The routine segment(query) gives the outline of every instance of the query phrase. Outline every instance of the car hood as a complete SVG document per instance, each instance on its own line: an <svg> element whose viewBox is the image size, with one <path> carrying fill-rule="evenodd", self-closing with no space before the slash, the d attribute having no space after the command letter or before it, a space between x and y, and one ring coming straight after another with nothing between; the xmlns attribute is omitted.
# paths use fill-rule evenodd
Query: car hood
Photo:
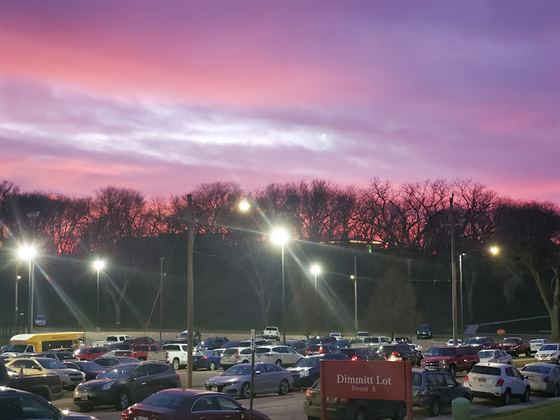
<svg viewBox="0 0 560 420"><path fill-rule="evenodd" d="M96 379L84 382L77 387L80 389L95 389L99 388L107 383L116 382L116 380L112 379Z"/></svg>
<svg viewBox="0 0 560 420"><path fill-rule="evenodd" d="M516 347L520 345L520 343L502 343L499 347L506 348Z"/></svg>
<svg viewBox="0 0 560 420"><path fill-rule="evenodd" d="M217 385L221 385L233 382L237 382L245 380L250 380L250 376L248 375L236 375L234 376L218 376L210 378L207 382L208 384Z"/></svg>

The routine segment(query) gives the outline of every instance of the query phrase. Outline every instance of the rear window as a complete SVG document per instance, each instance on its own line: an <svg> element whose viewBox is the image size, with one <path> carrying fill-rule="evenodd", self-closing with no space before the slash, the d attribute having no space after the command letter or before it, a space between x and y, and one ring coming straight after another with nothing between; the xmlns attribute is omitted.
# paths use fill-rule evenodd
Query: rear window
<svg viewBox="0 0 560 420"><path fill-rule="evenodd" d="M223 353L223 355L233 355L238 353L238 351L237 349L229 348L230 349L226 349Z"/></svg>
<svg viewBox="0 0 560 420"><path fill-rule="evenodd" d="M180 347L177 345L164 345L162 348L162 350L173 351L180 351Z"/></svg>
<svg viewBox="0 0 560 420"><path fill-rule="evenodd" d="M183 403L185 401L186 397L180 394L172 393L159 392L151 395L142 402L145 404L151 405L153 406L172 409L176 409L180 407Z"/></svg>
<svg viewBox="0 0 560 420"><path fill-rule="evenodd" d="M501 369L496 367L485 366L475 365L470 372L485 375L500 376L501 372Z"/></svg>
<svg viewBox="0 0 560 420"><path fill-rule="evenodd" d="M543 374L547 374L550 372L550 368L545 366L539 365L527 365L529 366L525 366L522 370L526 372L533 372Z"/></svg>
<svg viewBox="0 0 560 420"><path fill-rule="evenodd" d="M545 344L541 347L541 351L554 351L558 349L558 345L554 344Z"/></svg>

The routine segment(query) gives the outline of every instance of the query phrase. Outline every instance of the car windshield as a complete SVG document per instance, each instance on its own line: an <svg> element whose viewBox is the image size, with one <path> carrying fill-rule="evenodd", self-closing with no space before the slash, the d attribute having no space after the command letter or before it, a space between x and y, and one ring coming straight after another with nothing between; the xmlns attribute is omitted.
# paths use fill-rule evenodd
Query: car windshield
<svg viewBox="0 0 560 420"><path fill-rule="evenodd" d="M116 379L128 377L132 372L135 369L136 365L122 365L124 366L117 367L110 370L97 376L98 379Z"/></svg>
<svg viewBox="0 0 560 420"><path fill-rule="evenodd" d="M454 348L431 347L425 354L427 356L454 356L456 353L456 349Z"/></svg>
<svg viewBox="0 0 560 420"><path fill-rule="evenodd" d="M490 358L494 357L494 352L492 351L480 351L479 353L479 357L482 359Z"/></svg>
<svg viewBox="0 0 560 420"><path fill-rule="evenodd" d="M57 360L53 359L37 359L37 360L44 368L49 369L65 369L66 367L65 365Z"/></svg>
<svg viewBox="0 0 560 420"><path fill-rule="evenodd" d="M231 376L246 375L250 375L251 373L251 365L249 364L239 364L241 365L234 366L225 371L222 375L223 376Z"/></svg>
<svg viewBox="0 0 560 420"><path fill-rule="evenodd" d="M536 373L545 374L545 375L549 374L551 368L546 366L540 365L526 365L522 370L526 372L532 372Z"/></svg>
<svg viewBox="0 0 560 420"><path fill-rule="evenodd" d="M177 409L186 401L186 396L175 393L158 392L160 393L155 393L143 400L142 404L171 409Z"/></svg>
<svg viewBox="0 0 560 420"><path fill-rule="evenodd" d="M320 360L318 357L314 357L306 358L305 357L299 359L294 366L297 367L308 367L310 368L319 366Z"/></svg>
<svg viewBox="0 0 560 420"><path fill-rule="evenodd" d="M541 351L553 351L557 350L558 346L559 345L553 344L545 344L541 347Z"/></svg>
<svg viewBox="0 0 560 420"><path fill-rule="evenodd" d="M78 366L84 371L87 372L91 372L102 371L105 369L96 363L92 362L77 362Z"/></svg>
<svg viewBox="0 0 560 420"><path fill-rule="evenodd" d="M17 345L13 344L8 346L3 350L6 352L25 352L27 345L23 344Z"/></svg>

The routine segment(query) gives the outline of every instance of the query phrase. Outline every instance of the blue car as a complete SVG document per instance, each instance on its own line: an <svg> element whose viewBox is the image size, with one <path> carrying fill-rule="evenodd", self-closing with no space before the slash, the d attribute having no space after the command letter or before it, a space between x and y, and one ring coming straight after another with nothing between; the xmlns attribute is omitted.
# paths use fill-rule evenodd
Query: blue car
<svg viewBox="0 0 560 420"><path fill-rule="evenodd" d="M193 370L202 369L210 370L212 371L221 368L220 362L221 354L225 349L216 349L212 350L207 350L199 352L193 355Z"/></svg>

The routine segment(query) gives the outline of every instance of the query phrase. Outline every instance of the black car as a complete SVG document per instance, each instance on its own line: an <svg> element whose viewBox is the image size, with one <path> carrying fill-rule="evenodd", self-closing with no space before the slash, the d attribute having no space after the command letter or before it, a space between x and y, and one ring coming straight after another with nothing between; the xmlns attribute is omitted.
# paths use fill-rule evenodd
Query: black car
<svg viewBox="0 0 560 420"><path fill-rule="evenodd" d="M94 379L100 374L105 372L106 368L103 367L94 362L88 361L69 360L65 360L63 364L69 368L78 370L84 373L86 381Z"/></svg>
<svg viewBox="0 0 560 420"><path fill-rule="evenodd" d="M451 374L444 370L430 370L413 368L413 402L414 406L423 407L433 416L438 416L442 406L450 406L453 399L461 397L472 401L472 395L470 389L460 385Z"/></svg>
<svg viewBox="0 0 560 420"><path fill-rule="evenodd" d="M40 396L28 392L7 387L0 387L0 419L4 420L13 419L46 419L69 420L84 420L97 419L94 417L59 410L59 409Z"/></svg>
<svg viewBox="0 0 560 420"><path fill-rule="evenodd" d="M335 353L331 353L320 356L319 355L302 357L295 365L286 369L292 374L293 380L293 388L304 388L312 386L319 377L320 375L320 360L348 360L348 356L340 352Z"/></svg>
<svg viewBox="0 0 560 420"><path fill-rule="evenodd" d="M350 348L352 343L351 342L349 339L340 339L336 341L335 346L336 348L341 349L346 349Z"/></svg>
<svg viewBox="0 0 560 420"><path fill-rule="evenodd" d="M131 357L121 356L103 356L98 358L93 361L94 362L106 369L122 364L137 363L139 362L139 360Z"/></svg>
<svg viewBox="0 0 560 420"><path fill-rule="evenodd" d="M307 346L306 341L304 340L298 339L300 340L286 340L286 345L290 347L296 351L301 354L303 354Z"/></svg>
<svg viewBox="0 0 560 420"><path fill-rule="evenodd" d="M431 327L427 324L422 324L417 327L416 335L418 340L419 339L432 339L432 331Z"/></svg>
<svg viewBox="0 0 560 420"><path fill-rule="evenodd" d="M212 337L208 338L201 342L199 348L208 350L212 350L220 348L222 348L224 344L228 342L228 338L224 336L225 337Z"/></svg>
<svg viewBox="0 0 560 420"><path fill-rule="evenodd" d="M410 361L413 366L419 366L421 361L423 357L421 353L415 350L407 344L403 343L396 344L385 344L379 347L378 354L388 361L397 361L406 360Z"/></svg>
<svg viewBox="0 0 560 420"><path fill-rule="evenodd" d="M380 355L369 348L344 348L339 350L340 352L346 354L350 360L354 361L361 360L367 361L372 360L385 360Z"/></svg>
<svg viewBox="0 0 560 420"><path fill-rule="evenodd" d="M74 392L74 403L82 410L89 410L96 406L105 405L114 405L116 409L123 410L136 401L141 401L148 396L163 389L181 387L181 382L179 377L171 366L162 362L149 361L140 363L120 365L98 376L96 380L87 381L77 386Z"/></svg>

